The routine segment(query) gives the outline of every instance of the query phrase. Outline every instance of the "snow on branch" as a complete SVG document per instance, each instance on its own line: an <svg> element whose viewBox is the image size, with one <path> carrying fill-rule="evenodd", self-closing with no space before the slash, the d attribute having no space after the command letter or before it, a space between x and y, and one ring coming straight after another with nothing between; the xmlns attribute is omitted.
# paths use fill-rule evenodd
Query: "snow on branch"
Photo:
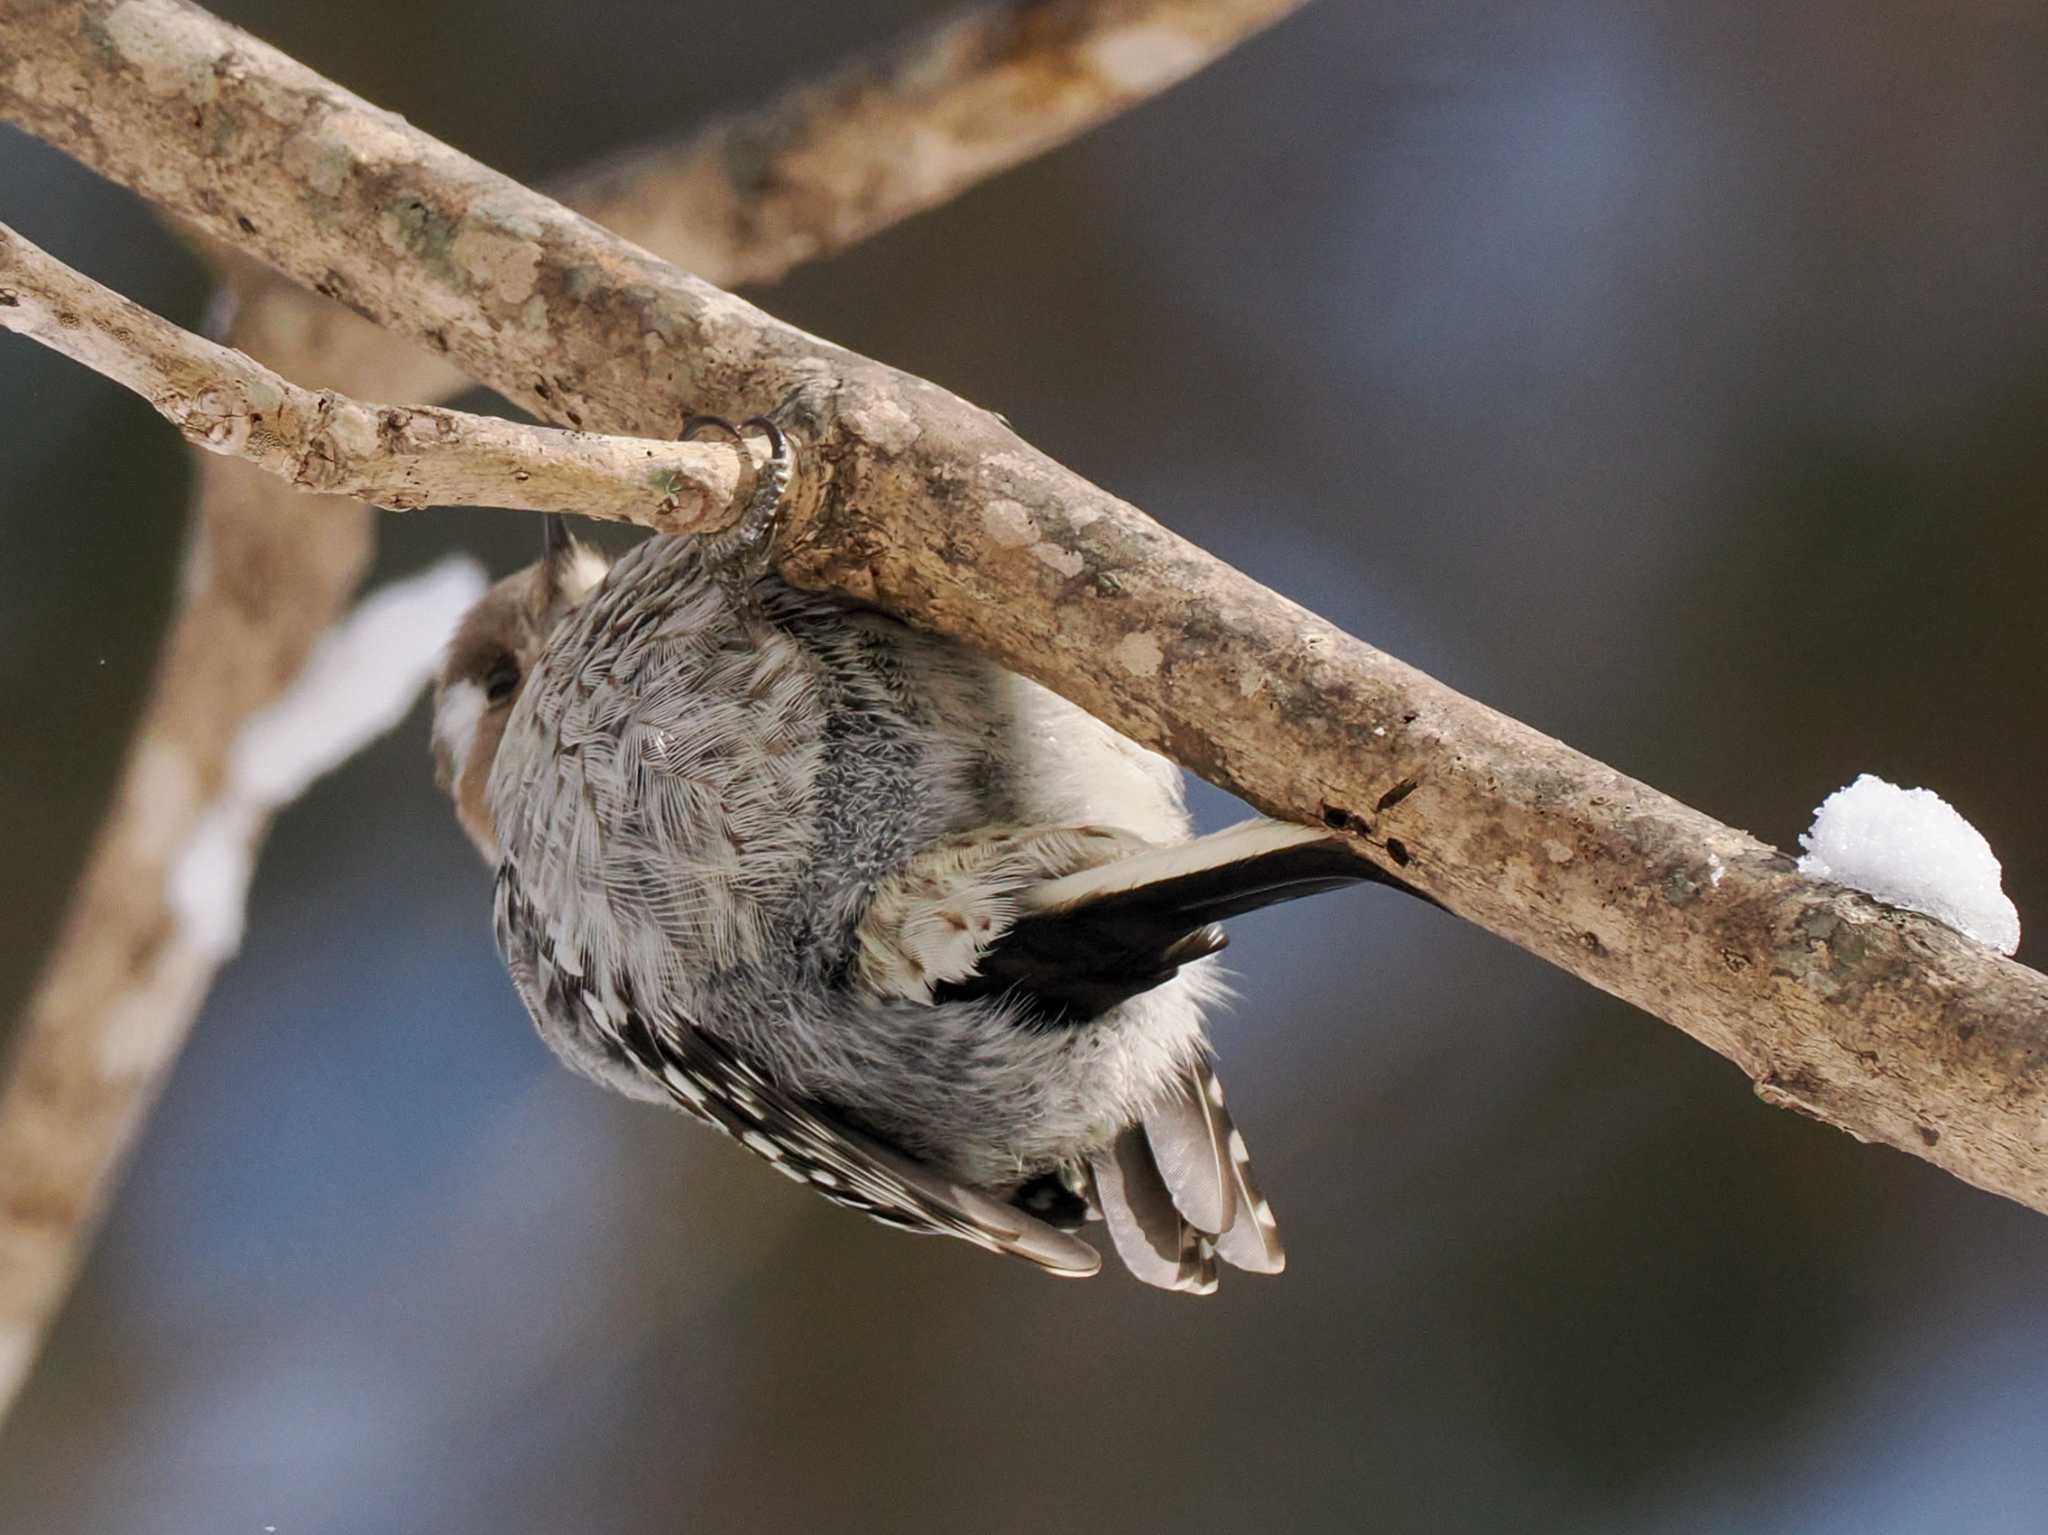
<svg viewBox="0 0 2048 1535"><path fill-rule="evenodd" d="M2008 956L2017 951L2022 933L2017 909L2002 889L2002 869L1986 838L1941 797L1926 788L1904 789L1868 773L1824 800L1809 831L1798 839L1808 851L1798 862L1800 872L1859 889L1897 907L1922 912Z"/></svg>
<svg viewBox="0 0 2048 1535"><path fill-rule="evenodd" d="M1245 578L1033 449L993 416L926 382L837 349L657 260L450 149L181 0L73 0L0 16L0 47L18 61L0 84L0 111L106 174L401 331L445 348L466 369L553 420L616 431L646 431L694 409L742 416L786 400L815 451L809 498L782 552L787 577L868 600L992 654L1270 813L1343 831L1358 852L1463 916L1680 1027L1742 1066L1765 1098L1923 1157L1969 1181L2048 1211L2048 979L1932 922L1802 875L1784 855L1449 689Z"/></svg>
<svg viewBox="0 0 2048 1535"><path fill-rule="evenodd" d="M435 407L366 405L330 390L304 390L241 353L186 331L72 270L0 223L0 326L40 342L139 394L199 448L247 460L303 490L347 495L398 511L433 505L484 505L615 518L638 505L647 524L682 533L717 526L733 506L742 479L741 452L727 441L686 443L568 432Z"/></svg>

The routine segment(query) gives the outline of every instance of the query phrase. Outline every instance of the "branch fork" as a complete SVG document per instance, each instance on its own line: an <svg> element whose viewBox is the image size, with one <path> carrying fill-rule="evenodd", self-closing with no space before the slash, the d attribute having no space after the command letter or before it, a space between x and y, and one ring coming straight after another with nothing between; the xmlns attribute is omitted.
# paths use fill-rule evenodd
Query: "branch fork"
<svg viewBox="0 0 2048 1535"><path fill-rule="evenodd" d="M621 437L527 425L435 406L372 405L328 389L304 389L240 352L179 328L74 271L0 224L0 325L51 347L141 395L196 447L252 463L301 490L351 497L400 512L437 504L485 505L635 521L671 534L717 529L735 515L737 494L754 470L747 446L737 442L687 442Z"/></svg>

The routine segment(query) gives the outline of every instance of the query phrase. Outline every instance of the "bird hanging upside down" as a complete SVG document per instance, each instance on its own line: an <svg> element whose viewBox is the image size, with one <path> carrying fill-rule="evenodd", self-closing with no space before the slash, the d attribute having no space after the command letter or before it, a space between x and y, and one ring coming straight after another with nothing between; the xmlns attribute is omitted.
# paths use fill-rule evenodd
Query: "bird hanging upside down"
<svg viewBox="0 0 2048 1535"><path fill-rule="evenodd" d="M1283 1247L1212 1069L1202 1018L1224 989L1211 961L1224 917L1374 875L1324 831L1258 820L1191 842L1179 770L1043 688L961 648L843 599L794 590L766 573L776 507L789 475L789 446L764 420L774 451L737 529L715 540L652 536L612 564L551 524L545 559L495 585L459 626L437 682L433 748L466 832L496 870L496 933L512 977L542 1036L568 1064L628 1096L668 1102L730 1135L790 1177L894 1227L961 1238L1067 1276L1095 1273L1101 1259L1074 1231L1099 1212L1125 1265L1145 1283L1202 1294L1215 1288L1217 1257L1249 1272L1279 1273Z"/></svg>

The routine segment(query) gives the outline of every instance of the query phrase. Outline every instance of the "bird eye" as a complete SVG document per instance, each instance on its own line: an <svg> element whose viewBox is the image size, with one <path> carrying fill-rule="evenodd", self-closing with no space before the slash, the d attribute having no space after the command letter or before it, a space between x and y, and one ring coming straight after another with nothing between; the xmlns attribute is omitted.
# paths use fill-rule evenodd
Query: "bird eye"
<svg viewBox="0 0 2048 1535"><path fill-rule="evenodd" d="M519 684L520 672L517 663L509 657L504 657L495 663L485 678L485 694L489 703L498 704L508 699Z"/></svg>

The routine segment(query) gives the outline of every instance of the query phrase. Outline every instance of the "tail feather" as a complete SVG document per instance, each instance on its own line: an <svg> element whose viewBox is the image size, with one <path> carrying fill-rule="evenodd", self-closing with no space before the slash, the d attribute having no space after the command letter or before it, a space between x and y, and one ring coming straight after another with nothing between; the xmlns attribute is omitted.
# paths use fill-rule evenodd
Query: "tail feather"
<svg viewBox="0 0 2048 1535"><path fill-rule="evenodd" d="M1177 1209L1199 1231L1213 1237L1230 1230L1236 1217L1235 1182L1226 1143L1200 1075L1192 1073L1179 1090L1145 1117L1143 1124L1147 1143Z"/></svg>
<svg viewBox="0 0 2048 1535"><path fill-rule="evenodd" d="M1192 1069L1186 1088L1092 1159L1088 1200L1106 1223L1118 1256L1139 1280L1162 1288L1205 1295L1216 1289L1218 1257L1246 1273L1279 1274L1286 1262L1273 1212L1253 1181L1248 1152L1225 1106L1221 1084L1206 1061Z"/></svg>
<svg viewBox="0 0 2048 1535"><path fill-rule="evenodd" d="M1217 1237L1217 1252L1231 1265L1248 1272L1272 1275L1284 1271L1286 1259L1273 1211L1253 1180L1248 1150L1224 1103L1222 1086L1213 1069L1205 1062L1196 1067L1197 1085L1210 1106L1233 1184L1235 1215L1231 1227Z"/></svg>
<svg viewBox="0 0 2048 1535"><path fill-rule="evenodd" d="M935 996L1001 994L1025 997L1052 1023L1083 1023L1172 977L1181 965L1214 953L1225 945L1219 921L1239 913L1346 884L1376 879L1408 889L1362 860L1322 829L1254 820L1186 844L1157 848L1017 891L1017 919L979 958L975 976L935 989ZM1105 1220L1116 1251L1137 1279L1164 1289L1206 1294L1216 1287L1218 1258L1246 1272L1277 1275L1286 1263L1273 1212L1254 1181L1247 1149L1227 1109L1216 1073L1205 1060L1191 1068L1183 1085L1089 1162L1087 1196Z"/></svg>
<svg viewBox="0 0 2048 1535"><path fill-rule="evenodd" d="M1137 1279L1162 1289L1209 1294L1216 1286L1213 1242L1191 1226L1176 1207L1144 1136L1135 1128L1126 1130L1109 1149L1091 1158L1095 1197L1120 1258Z"/></svg>

